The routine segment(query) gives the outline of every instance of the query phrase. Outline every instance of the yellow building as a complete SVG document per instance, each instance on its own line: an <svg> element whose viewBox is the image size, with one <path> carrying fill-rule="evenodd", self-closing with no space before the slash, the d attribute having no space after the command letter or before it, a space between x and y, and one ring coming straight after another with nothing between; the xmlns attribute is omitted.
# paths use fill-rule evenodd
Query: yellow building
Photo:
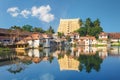
<svg viewBox="0 0 120 80"><path fill-rule="evenodd" d="M79 67L78 69L80 63L78 62L80 61L73 59L75 58L69 57L66 55L64 55L64 58L58 59L59 64L60 66L60 70L72 70L79 71Z"/></svg>
<svg viewBox="0 0 120 80"><path fill-rule="evenodd" d="M58 32L64 33L65 34L69 34L67 33L73 32L78 29L80 28L80 19L76 18L78 19L60 19L60 23L58 28Z"/></svg>

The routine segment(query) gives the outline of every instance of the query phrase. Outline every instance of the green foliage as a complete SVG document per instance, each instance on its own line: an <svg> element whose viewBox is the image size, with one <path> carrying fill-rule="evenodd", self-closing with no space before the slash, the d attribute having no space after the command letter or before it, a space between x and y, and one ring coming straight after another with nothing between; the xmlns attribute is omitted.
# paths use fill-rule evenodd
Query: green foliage
<svg viewBox="0 0 120 80"><path fill-rule="evenodd" d="M22 29L25 31L31 32L33 28L33 26L29 25L25 25L21 27L23 28Z"/></svg>
<svg viewBox="0 0 120 80"><path fill-rule="evenodd" d="M102 63L102 59L99 57L98 53L94 55L80 55L78 59L80 61L79 70L87 69L86 70L86 72L89 72L87 73L91 72L92 68L93 69L97 71L101 70L100 69L100 64Z"/></svg>
<svg viewBox="0 0 120 80"><path fill-rule="evenodd" d="M53 28L52 27L51 25L48 30L47 29L46 33L51 34L55 33Z"/></svg>
<svg viewBox="0 0 120 80"><path fill-rule="evenodd" d="M7 48L2 48L1 46L0 51L0 52L9 51L12 49L5 47Z"/></svg>
<svg viewBox="0 0 120 80"><path fill-rule="evenodd" d="M81 36L85 36L87 32L86 29L86 27L82 27L77 30L77 31Z"/></svg>
<svg viewBox="0 0 120 80"><path fill-rule="evenodd" d="M98 38L98 34L99 36L100 32L103 32L103 30L101 26L100 27L100 23L99 19L96 19L96 20L92 22L90 18L87 18L84 24L83 23L83 27L82 27L75 32L77 32L81 35L79 36L87 36L85 35L96 36L94 37Z"/></svg>
<svg viewBox="0 0 120 80"><path fill-rule="evenodd" d="M46 32L41 28L35 27L33 29L34 32L38 32L42 33Z"/></svg>
<svg viewBox="0 0 120 80"><path fill-rule="evenodd" d="M64 37L64 33L58 32L58 36L60 39L63 35Z"/></svg>
<svg viewBox="0 0 120 80"><path fill-rule="evenodd" d="M13 30L16 30L17 34L18 34L22 31L35 32L45 33L52 34L55 32L54 30L51 26L47 29L49 30L45 30L40 27L34 27L28 24L21 27L17 26L16 25L9 28L9 31L11 34Z"/></svg>

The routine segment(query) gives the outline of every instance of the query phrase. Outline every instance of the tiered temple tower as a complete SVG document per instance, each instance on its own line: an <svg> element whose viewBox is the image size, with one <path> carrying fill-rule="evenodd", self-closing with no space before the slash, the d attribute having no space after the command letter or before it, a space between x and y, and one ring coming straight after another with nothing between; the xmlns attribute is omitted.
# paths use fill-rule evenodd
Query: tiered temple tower
<svg viewBox="0 0 120 80"><path fill-rule="evenodd" d="M58 28L58 32L64 33L65 34L69 34L67 33L73 32L78 29L80 28L80 19L76 18L78 19L60 19L60 23Z"/></svg>

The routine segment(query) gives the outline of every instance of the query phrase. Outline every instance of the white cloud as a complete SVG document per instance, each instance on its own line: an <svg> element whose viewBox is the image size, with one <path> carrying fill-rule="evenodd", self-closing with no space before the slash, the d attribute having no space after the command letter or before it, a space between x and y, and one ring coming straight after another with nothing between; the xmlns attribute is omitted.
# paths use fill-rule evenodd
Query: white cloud
<svg viewBox="0 0 120 80"><path fill-rule="evenodd" d="M41 20L49 23L49 22L54 20L54 15L53 15L49 13L50 14L44 14L39 17L40 20L41 18Z"/></svg>
<svg viewBox="0 0 120 80"><path fill-rule="evenodd" d="M31 13L31 12L27 10L23 10L23 12L22 10L20 14L25 18L28 18L28 15L32 14Z"/></svg>
<svg viewBox="0 0 120 80"><path fill-rule="evenodd" d="M17 17L19 14L19 8L17 7L10 7L12 8L8 8L7 11L9 14L10 12L10 16L11 14L13 17Z"/></svg>
<svg viewBox="0 0 120 80"><path fill-rule="evenodd" d="M48 23L54 20L54 15L50 13L51 9L49 5L45 6L35 7L37 6L32 7L31 12L32 12L32 16L38 17L41 21L48 22Z"/></svg>
<svg viewBox="0 0 120 80"><path fill-rule="evenodd" d="M54 20L54 16L51 12L50 14L51 8L49 5L45 5L47 6L42 6L38 7L34 6L30 9L32 10L27 10L25 9L20 11L18 7L14 7L8 8L7 12L11 14L10 15L14 16L12 17L16 17L20 15L21 15L25 18L28 18L28 15L32 15L30 16L35 17L44 22L47 22L48 23Z"/></svg>

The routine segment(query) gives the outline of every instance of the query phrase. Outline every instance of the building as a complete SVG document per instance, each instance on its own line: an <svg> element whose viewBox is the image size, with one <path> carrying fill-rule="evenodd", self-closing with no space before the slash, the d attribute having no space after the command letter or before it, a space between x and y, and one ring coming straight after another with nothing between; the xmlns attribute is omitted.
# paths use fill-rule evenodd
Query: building
<svg viewBox="0 0 120 80"><path fill-rule="evenodd" d="M108 34L109 33L101 32L98 37L99 37L98 43L96 44L101 45L108 45Z"/></svg>
<svg viewBox="0 0 120 80"><path fill-rule="evenodd" d="M76 45L82 45L89 46L97 44L96 43L96 38L92 36L86 36L84 37L80 37L78 41L78 44Z"/></svg>
<svg viewBox="0 0 120 80"><path fill-rule="evenodd" d="M60 19L60 23L58 28L58 32L64 33L65 34L69 34L67 33L73 32L78 29L80 28L80 19Z"/></svg>
<svg viewBox="0 0 120 80"><path fill-rule="evenodd" d="M104 32L101 32L99 35L99 39L102 40L107 40L108 38L108 34Z"/></svg>
<svg viewBox="0 0 120 80"><path fill-rule="evenodd" d="M14 44L12 43L17 42L30 35L32 33L25 31L19 32L19 35L17 30L12 30L1 28L0 29L0 43L1 43L4 45Z"/></svg>
<svg viewBox="0 0 120 80"><path fill-rule="evenodd" d="M120 33L108 33L109 37L111 42L115 43L116 42L120 42Z"/></svg>

